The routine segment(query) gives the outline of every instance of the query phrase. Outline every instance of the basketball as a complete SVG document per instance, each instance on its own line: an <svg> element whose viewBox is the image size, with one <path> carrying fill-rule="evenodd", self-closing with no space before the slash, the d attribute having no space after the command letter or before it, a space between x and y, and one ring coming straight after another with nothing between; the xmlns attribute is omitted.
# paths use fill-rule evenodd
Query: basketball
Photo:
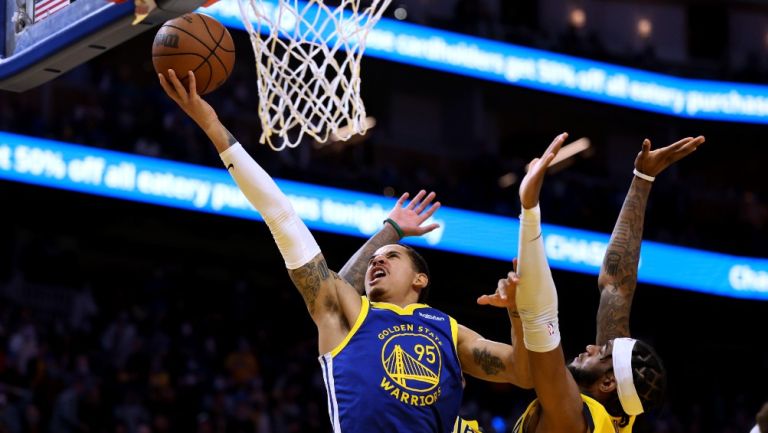
<svg viewBox="0 0 768 433"><path fill-rule="evenodd" d="M210 16L198 13L189 13L180 17L170 20L163 24L155 36L152 52L153 65L156 71L163 74L168 78L167 69L173 69L183 85L188 86L188 71L193 71L196 79L196 86L198 94L203 95L211 92L223 84L231 73L234 64L235 54L234 44L230 34L222 24Z"/></svg>

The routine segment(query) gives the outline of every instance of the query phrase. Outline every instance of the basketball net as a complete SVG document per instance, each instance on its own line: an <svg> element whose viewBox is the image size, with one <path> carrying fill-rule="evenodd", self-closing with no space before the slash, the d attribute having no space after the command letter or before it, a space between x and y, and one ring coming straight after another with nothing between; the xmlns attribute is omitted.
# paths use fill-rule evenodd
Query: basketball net
<svg viewBox="0 0 768 433"><path fill-rule="evenodd" d="M326 142L332 134L335 140L346 140L356 134L364 134L367 129L365 108L360 95L360 63L369 31L378 21L391 0L337 0L338 6L327 5L321 0L300 1L296 0L238 0L242 21L249 32L255 56L259 97L258 109L263 131L259 141L276 150L298 146L305 134L321 143ZM360 6L363 1L371 4L366 7ZM280 138L273 141L273 134Z"/></svg>

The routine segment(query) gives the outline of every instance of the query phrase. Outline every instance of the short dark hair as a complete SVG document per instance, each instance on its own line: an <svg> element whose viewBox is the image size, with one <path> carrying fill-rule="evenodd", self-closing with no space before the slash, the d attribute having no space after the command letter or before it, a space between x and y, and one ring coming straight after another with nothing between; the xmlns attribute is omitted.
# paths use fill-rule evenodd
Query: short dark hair
<svg viewBox="0 0 768 433"><path fill-rule="evenodd" d="M400 244L401 246L405 248L408 253L412 263L413 267L416 272L425 274L427 278L427 284L421 289L418 300L418 303L426 303L427 298L428 298L431 281L430 271L426 261L420 253L408 245Z"/></svg>
<svg viewBox="0 0 768 433"><path fill-rule="evenodd" d="M652 347L643 341L637 340L633 348L631 363L635 388L645 411L660 407L663 403L667 384L667 375L661 359ZM622 410L617 391L610 400L603 404L611 416L622 417L621 426L628 424L629 416Z"/></svg>

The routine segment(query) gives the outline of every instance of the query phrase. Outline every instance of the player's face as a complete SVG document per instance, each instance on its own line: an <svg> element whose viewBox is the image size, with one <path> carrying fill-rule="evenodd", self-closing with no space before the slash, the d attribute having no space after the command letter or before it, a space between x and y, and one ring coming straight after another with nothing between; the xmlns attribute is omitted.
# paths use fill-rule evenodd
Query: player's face
<svg viewBox="0 0 768 433"><path fill-rule="evenodd" d="M402 245L392 244L378 249L370 259L368 265L365 282L366 293L371 301L398 302L410 292L419 274L415 271L408 252Z"/></svg>
<svg viewBox="0 0 768 433"><path fill-rule="evenodd" d="M586 351L575 357L568 367L577 382L580 386L588 386L612 368L612 358L613 340L602 346L590 345L586 346Z"/></svg>

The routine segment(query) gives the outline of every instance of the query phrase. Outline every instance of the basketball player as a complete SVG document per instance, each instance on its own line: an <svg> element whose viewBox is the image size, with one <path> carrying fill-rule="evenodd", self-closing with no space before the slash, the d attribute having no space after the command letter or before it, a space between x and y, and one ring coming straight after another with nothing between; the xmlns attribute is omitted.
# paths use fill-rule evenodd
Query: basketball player
<svg viewBox="0 0 768 433"><path fill-rule="evenodd" d="M382 229L366 241L364 245L350 258L338 274L343 278L361 294L365 294L365 276L367 269L368 259L378 249L387 245L397 243L406 236L420 236L430 232L440 226L436 222L425 226L421 225L428 220L440 207L440 202L432 203L436 195L433 191L426 196L426 191L422 190L408 203L404 203L409 197L408 192L402 195L388 216ZM457 416L451 433L479 433L483 431L476 420L468 420ZM425 303L429 292L423 288L420 293L418 302Z"/></svg>
<svg viewBox="0 0 768 433"><path fill-rule="evenodd" d="M517 275L512 272L494 295L488 297L482 303L518 309L523 322L525 344L529 354L530 367L537 396L515 426L514 433L586 432L603 433L630 433L636 416L660 404L666 386L666 373L657 355L646 343L629 338L629 314L636 283L645 207L654 178L671 164L695 151L704 141L704 137L686 138L664 148L652 151L649 140L645 140L635 162L634 177L613 232L598 279L601 295L597 318L597 345L591 345L566 368L560 341L557 316L557 295L544 252L540 222L539 193L548 164L558 152L567 134L557 137L540 159L535 159L521 184L520 195L522 208ZM509 299L516 285L515 302Z"/></svg>
<svg viewBox="0 0 768 433"><path fill-rule="evenodd" d="M303 222L299 219L285 195L220 122L213 108L196 93L194 73L189 72L189 85L186 89L170 69L168 81L160 73L158 77L165 92L191 117L213 142L228 170L244 194L264 218L284 259L291 279L303 297L307 308L318 329L320 360L327 390L329 414L335 432L449 432L455 424L462 396L462 371L482 379L530 387L532 383L527 368L526 353L521 344L510 345L486 340L474 331L459 325L447 314L417 302L422 293L429 285L429 271L423 258L410 247L394 244L380 248L370 257L365 278L366 296L360 296L352 286L329 269L319 247ZM518 318L511 321L514 332L523 332Z"/></svg>

